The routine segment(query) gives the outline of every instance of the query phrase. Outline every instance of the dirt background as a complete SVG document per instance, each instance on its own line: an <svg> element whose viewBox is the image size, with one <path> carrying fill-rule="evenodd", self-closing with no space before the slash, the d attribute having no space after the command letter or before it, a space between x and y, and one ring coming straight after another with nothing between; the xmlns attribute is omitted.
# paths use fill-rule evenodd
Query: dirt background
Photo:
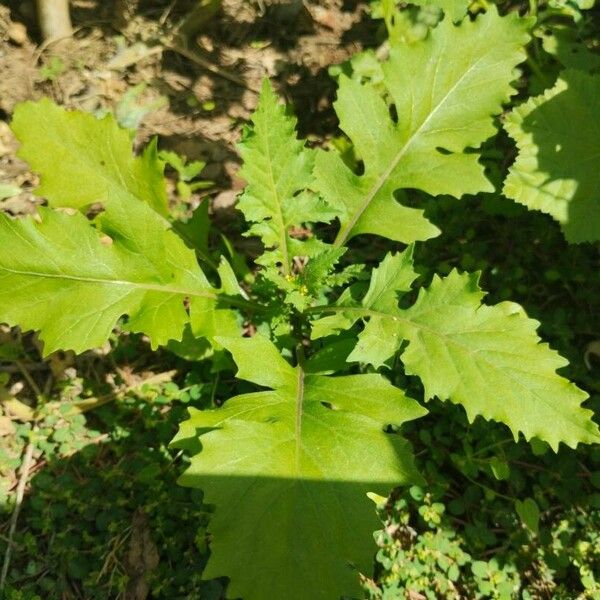
<svg viewBox="0 0 600 600"><path fill-rule="evenodd" d="M18 145L7 126L16 103L47 96L64 106L100 114L111 110L137 126L136 146L144 145L152 136L159 135L159 147L177 152L191 160L204 160L207 164L201 176L215 182L214 187L198 195L209 195L215 208L231 206L243 184L236 176L240 164L235 144L256 103L262 79L269 76L282 96L293 103L302 136L322 138L336 130L336 117L331 107L336 85L328 73L328 66L341 63L360 49L376 44L377 23L368 17L366 1L330 0L319 2L292 0L222 0L216 14L208 14L193 34L178 34L187 14L198 2L182 0L73 0L71 11L74 30L73 37L49 44L40 40L33 0L0 2L0 184L19 187L23 192L0 201L0 208L12 214L30 212L37 201L31 194L37 179L15 155Z"/></svg>

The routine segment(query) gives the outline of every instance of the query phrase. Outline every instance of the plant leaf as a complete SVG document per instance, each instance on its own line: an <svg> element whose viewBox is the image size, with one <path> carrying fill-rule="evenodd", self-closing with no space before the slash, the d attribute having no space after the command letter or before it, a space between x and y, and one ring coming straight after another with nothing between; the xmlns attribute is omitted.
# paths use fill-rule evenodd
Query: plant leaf
<svg viewBox="0 0 600 600"><path fill-rule="evenodd" d="M527 498L522 501L518 499L515 502L515 508L518 515L521 520L531 532L537 535L539 530L540 510L535 500L531 498Z"/></svg>
<svg viewBox="0 0 600 600"><path fill-rule="evenodd" d="M435 6L441 8L446 16L446 20L452 20L453 22L457 22L464 18L467 12L470 2L469 0L415 0L413 3L420 6Z"/></svg>
<svg viewBox="0 0 600 600"><path fill-rule="evenodd" d="M13 197L21 193L22 191L20 187L12 184L6 184L0 183L0 201L9 198Z"/></svg>
<svg viewBox="0 0 600 600"><path fill-rule="evenodd" d="M154 348L172 339L180 340L184 326L190 320L183 305L185 298L200 298L210 302L216 295L198 266L194 255L175 234L167 230L164 220L146 205L137 202L117 204L96 219L102 231L98 231L82 214L69 215L47 208L40 208L40 223L32 217L16 220L0 213L0 241L3 251L0 255L0 321L28 329L40 330L47 354L58 349L72 349L78 353L105 343L119 316L129 314L128 326L131 330L147 333Z"/></svg>
<svg viewBox="0 0 600 600"><path fill-rule="evenodd" d="M286 113L286 107L280 104L268 80L264 80L258 106L252 117L253 126L247 133L239 148L244 164L240 174L249 183L239 200L238 207L244 214L247 220L253 223L248 234L259 236L269 251L256 262L269 266L280 264L284 275L288 275L293 256L313 256L323 246L314 240L309 243L290 238L290 228L308 222L330 221L336 215L320 198L306 190L311 185L314 156L314 152L305 147L304 141L298 140L295 133L296 119Z"/></svg>
<svg viewBox="0 0 600 600"><path fill-rule="evenodd" d="M354 236L363 233L375 234L406 243L431 238L440 231L425 219L421 211L395 202L394 195L401 188L416 188L433 195L448 194L455 196L493 190L474 152L464 152L468 148L476 148L496 131L492 117L501 112L502 104L515 93L510 83L515 77L515 66L526 58L523 48L529 37L526 30L531 22L512 14L500 18L494 6L474 21L465 20L457 27L447 18L422 43L398 44L391 48L389 61L383 65L385 85L393 101L398 117L398 124L391 119L388 106L374 87L342 76L335 106L342 128L352 141L364 164L364 175L357 175L346 166L338 152L318 152L315 166L316 188L327 201L341 212L337 246Z"/></svg>
<svg viewBox="0 0 600 600"><path fill-rule="evenodd" d="M315 296L326 286L330 284L330 276L337 263L344 254L347 248L329 248L314 257L309 259L308 262L299 276L300 281L305 285L310 293Z"/></svg>
<svg viewBox="0 0 600 600"><path fill-rule="evenodd" d="M242 329L238 313L231 309L217 307L214 298L198 296L190 299L190 317L191 333L197 338L207 338L215 349L221 349L220 344L215 340L215 336L232 337L241 336ZM225 258L221 256L218 271L221 281L221 288L217 291L225 295L243 297L244 292L240 287L231 266Z"/></svg>
<svg viewBox="0 0 600 600"><path fill-rule="evenodd" d="M591 75L578 71L564 71L561 77L553 88L514 109L507 118L505 127L509 134L517 143L519 154L505 181L504 194L529 208L549 214L560 223L568 242L600 241L600 182L594 164L600 154L600 118L598 112L600 97L600 75Z"/></svg>
<svg viewBox="0 0 600 600"><path fill-rule="evenodd" d="M583 40L579 31L565 22L553 22L548 24L536 32L536 36L542 39L543 50L552 55L566 68L598 73L600 69L600 55L592 50L594 40Z"/></svg>
<svg viewBox="0 0 600 600"><path fill-rule="evenodd" d="M386 257L381 265L405 265L404 285L396 285L394 281L402 281L401 271L396 269L394 278L384 278L382 267L375 271L369 291L362 304L355 302L354 307L346 305L338 310L347 316L364 317L368 320L356 346L347 360L370 363L379 366L399 350L404 339L409 342L401 357L407 373L419 376L424 385L426 398L438 397L463 405L471 422L478 415L505 423L517 438L520 431L529 439L536 437L547 442L556 450L561 441L574 448L578 442L598 443L600 439L598 428L591 418L593 412L580 406L588 395L555 372L568 362L541 342L535 331L540 323L527 317L521 307L515 303L505 302L492 306L482 305L483 293L479 288L477 274L460 274L455 271L443 279L436 276L428 289L422 289L416 302L409 309L400 309L392 295L404 291L414 274L405 253L396 257ZM377 303L371 301L375 289L379 290Z"/></svg>
<svg viewBox="0 0 600 600"><path fill-rule="evenodd" d="M417 275L413 268L413 256L414 248L410 246L404 252L396 254L389 254L383 259L378 268L373 269L370 285L360 304L365 310L382 311L388 313L396 312L399 298L404 293L409 291ZM347 312L342 310L333 315L326 316L312 323L312 340L335 334L352 327L361 316L360 312L356 310L357 304L352 288L346 289L334 305L338 307L349 306L353 309ZM389 348L397 342L396 334L391 330L392 339L388 339L387 333L384 326L380 328L377 318L371 320L361 335L363 348L366 344L366 337L373 337L369 353L369 362L380 367L389 357ZM380 343L380 335L384 335Z"/></svg>
<svg viewBox="0 0 600 600"><path fill-rule="evenodd" d="M27 162L33 170L41 176L41 183L35 193L48 199L51 206L82 209L99 202L108 208L114 204L138 200L146 203L165 218L168 213L166 192L163 177L163 164L158 159L155 141L148 145L142 156L136 158L132 153L132 140L128 131L120 127L111 113L100 119L88 113L67 110L54 104L48 98L35 102L26 102L18 105L15 110L11 128L22 145L17 155Z"/></svg>
<svg viewBox="0 0 600 600"><path fill-rule="evenodd" d="M239 396L226 401L222 408L203 411L191 410L191 420L184 422L174 444L186 447L200 434L201 452L192 457L191 465L181 479L182 484L203 488L206 501L217 505L208 529L212 535L210 559L204 577L230 576L228 597L255 600L270 598L330 600L344 594L358 594L360 589L355 568L370 570L373 552L372 533L377 523L374 507L366 492L385 494L395 485L421 479L414 469L409 445L397 434L384 433L383 426L419 417L426 411L378 374L334 377L307 374L299 367L292 368L268 339L257 336L250 339L218 339L232 354L239 368L238 377L273 389ZM252 557L252 568L248 568L247 558Z"/></svg>

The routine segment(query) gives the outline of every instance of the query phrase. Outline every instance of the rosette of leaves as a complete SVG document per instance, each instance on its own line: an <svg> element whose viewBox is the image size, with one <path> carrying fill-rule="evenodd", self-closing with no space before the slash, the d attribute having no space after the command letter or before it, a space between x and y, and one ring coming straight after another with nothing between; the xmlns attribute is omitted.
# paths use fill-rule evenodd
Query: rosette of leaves
<svg viewBox="0 0 600 600"><path fill-rule="evenodd" d="M210 526L211 554L205 577L230 576L229 597L325 599L360 593L356 570L369 571L375 549L371 534L378 521L368 493L385 494L394 486L418 480L408 444L401 437L401 423L424 414L424 407L391 384L384 374L401 359L407 372L422 379L425 401L434 396L462 405L471 420L479 416L504 422L515 435L543 439L553 447L600 441L591 413L581 406L587 395L555 372L566 363L536 336L537 324L515 303L485 305L476 274L453 273L417 290L412 247L383 257L365 286L356 267L339 264L351 239L368 232L406 245L438 234L420 209L403 205L405 188L458 196L492 190L476 151L496 130L495 119L514 92L515 67L523 60L529 22L513 14L501 18L493 6L487 13L457 25L447 18L421 43L395 46L382 72L390 107L377 88L341 77L335 108L342 126L363 166L351 170L336 151L314 150L297 138L294 118L265 82L253 120L240 145L247 185L238 206L265 247L255 266L258 276L241 292L228 268L219 268L220 286L200 269L197 253L186 245L167 210L160 163L153 145L137 158L131 154L130 139L109 116L103 120L61 110L47 102L23 105L12 124L22 144L21 154L41 176L43 193L50 205L34 217L16 220L0 216L0 321L39 331L48 351L65 347L81 351L103 343L123 315L129 328L147 334L155 346L192 334L231 352L239 378L259 389L224 399L211 410L192 411L174 442L189 451L192 461L181 482L202 489L215 508ZM339 227L333 244L318 237L312 224L338 219ZM244 318L262 333L244 340L231 305L239 306ZM91 221L83 213L94 203L102 203L104 211ZM268 298L259 290L267 279L275 292Z"/></svg>

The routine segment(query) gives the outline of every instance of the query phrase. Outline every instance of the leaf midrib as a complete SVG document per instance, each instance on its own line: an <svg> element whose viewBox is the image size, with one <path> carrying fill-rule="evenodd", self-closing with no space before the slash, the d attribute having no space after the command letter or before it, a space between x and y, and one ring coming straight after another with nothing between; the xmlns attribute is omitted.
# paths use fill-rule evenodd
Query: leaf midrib
<svg viewBox="0 0 600 600"><path fill-rule="evenodd" d="M216 298L216 295L205 290L197 289L182 288L174 286L141 282L135 282L128 280L111 279L95 277L90 277L53 273L45 273L13 269L1 265L0 270L17 275L32 277L38 277L44 279L52 279L74 281L86 284L109 285L120 285L150 291L157 291L166 293L179 294L185 296L193 296L211 298Z"/></svg>
<svg viewBox="0 0 600 600"><path fill-rule="evenodd" d="M282 255L282 266L283 274L287 276L290 272L289 259L289 254L287 244L285 219L284 218L281 199L278 192L273 171L273 167L274 159L272 155L269 136L265 135L265 141L266 153L268 157L268 173L271 189L275 200L276 210L275 216L279 227L279 244Z"/></svg>
<svg viewBox="0 0 600 600"><path fill-rule="evenodd" d="M462 74L418 127L411 135L381 175L375 182L358 209L347 223L340 230L334 242L334 247L340 247L345 243L354 227L374 198L379 192L390 176L427 124L463 80L477 65L484 57L482 54L476 61L472 63L466 71Z"/></svg>
<svg viewBox="0 0 600 600"><path fill-rule="evenodd" d="M467 354L471 355L478 354L479 350L474 350L468 346L463 345L451 337L427 326L417 321L407 318L362 307L327 307L335 312L354 312L365 316L376 317L401 321L419 330L428 332L435 336L446 340L449 345L455 345ZM545 400L543 396L527 387L521 382L504 369L499 369L508 377L518 386L532 394L552 411L556 412L555 406ZM575 427L589 434L591 432L576 421L569 419L569 422ZM484 358L480 354L481 360L495 370L499 370L498 366ZM481 333L482 329L470 330L460 332L461 334L474 333ZM541 373L536 374L549 379L557 374L545 375Z"/></svg>
<svg viewBox="0 0 600 600"><path fill-rule="evenodd" d="M295 427L295 467L296 475L299 475L301 471L301 460L302 446L301 442L304 394L305 387L304 384L305 373L303 367L299 366L297 368L298 373L297 376L296 396Z"/></svg>

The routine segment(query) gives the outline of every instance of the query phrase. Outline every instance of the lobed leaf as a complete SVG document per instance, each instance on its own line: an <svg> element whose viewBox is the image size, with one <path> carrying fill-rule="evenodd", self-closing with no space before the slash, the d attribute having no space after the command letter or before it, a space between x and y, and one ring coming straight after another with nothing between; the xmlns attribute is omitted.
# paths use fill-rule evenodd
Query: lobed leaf
<svg viewBox="0 0 600 600"><path fill-rule="evenodd" d="M370 314L374 312L396 313L400 296L409 291L417 275L413 268L413 247L409 246L406 251L396 254L389 254L383 259L378 268L373 269L369 287L359 305ZM390 346L398 342L397 334L375 318L370 320L361 336L361 347L363 351L358 360L380 366L388 359ZM313 322L312 333L313 340L351 328L360 318L362 313L357 309L357 302L350 288L336 301L336 307L349 306L350 310L346 311L342 310L333 315L327 316ZM355 360L351 357L357 354L356 350L350 355L349 360ZM368 353L368 361L364 359Z"/></svg>
<svg viewBox="0 0 600 600"><path fill-rule="evenodd" d="M507 301L493 306L482 305L483 294L478 285L478 275L453 272L446 278L435 277L430 287L421 291L415 303L407 309L400 309L394 296L405 292L414 278L409 250L402 255L386 257L379 269L374 271L369 291L361 303L346 301L344 306L334 308L353 321L361 317L367 320L357 344L347 359L380 366L402 348L403 340L409 344L400 354L407 373L419 376L424 385L426 398L438 397L463 405L471 422L478 415L505 423L517 438L520 431L529 439L536 437L547 442L556 450L561 441L574 448L578 442L595 443L600 441L598 427L591 419L593 412L580 406L588 395L555 372L568 362L541 342L536 333L539 322L528 318L521 307ZM395 264L394 277L383 276L391 264Z"/></svg>
<svg viewBox="0 0 600 600"><path fill-rule="evenodd" d="M232 337L240 335L242 330L239 316L237 312L229 308L220 307L215 302L214 298L208 297L196 296L189 299L190 315L190 331L195 338L206 338L214 349L222 349L215 338L219 336ZM221 287L215 292L233 297L245 298L245 294L240 287L232 268L228 261L222 255L218 268L218 272L221 282Z"/></svg>
<svg viewBox="0 0 600 600"><path fill-rule="evenodd" d="M330 600L344 594L359 594L357 569L370 570L373 552L372 532L377 523L375 508L367 496L368 491L386 495L393 486L421 479L414 468L409 445L398 435L383 432L385 424L400 424L427 412L378 374L331 377L306 373L301 366L291 367L268 339L258 336L248 339L219 339L232 354L239 368L238 377L273 389L242 395L227 400L222 408L202 411L190 410L190 420L184 422L174 444L186 447L198 437L203 449L192 460L180 483L204 489L206 501L217 505L208 529L212 535L211 554L204 576L208 578L226 575L232 577L227 596L255 600L270 598Z"/></svg>
<svg viewBox="0 0 600 600"><path fill-rule="evenodd" d="M372 233L407 243L436 236L440 231L423 216L422 210L406 207L394 199L400 189L416 188L433 195L447 194L459 197L493 189L478 161L478 154L465 150L478 147L496 131L493 118L515 91L511 86L517 65L525 59L523 47L528 41L529 20L520 18L514 13L500 18L495 7L472 22L466 19L457 27L447 18L424 41L414 44L398 44L391 48L389 61L383 65L384 82L398 114L397 123L392 119L388 106L375 87L341 76L336 109L341 127L351 140L364 163L364 174L353 173L344 163L339 153L319 151L315 165L316 188L328 202L341 212L337 246L359 233Z"/></svg>
<svg viewBox="0 0 600 600"><path fill-rule="evenodd" d="M255 235L261 238L268 252L257 260L260 265L280 265L284 275L289 275L293 256L310 256L319 252L323 246L315 241L302 242L289 236L291 228L307 222L328 222L336 215L319 197L307 191L313 181L312 172L315 153L306 147L304 141L298 140L295 133L296 119L286 113L286 107L280 104L268 80L264 80L258 106L252 117L253 126L249 130L239 148L244 164L240 173L249 183L239 199L238 207L244 214L247 220L253 223L247 235Z"/></svg>
<svg viewBox="0 0 600 600"><path fill-rule="evenodd" d="M100 119L88 113L66 110L47 99L36 102L26 102L18 105L15 110L11 127L21 145L18 155L30 165L31 169L40 175L41 183L35 193L46 198L51 206L84 209L95 203L101 203L107 208L115 204L137 201L145 202L165 218L168 213L167 199L163 176L163 163L158 160L156 142L150 143L141 157L135 157L132 153L132 143L130 132L121 128L111 113Z"/></svg>
<svg viewBox="0 0 600 600"><path fill-rule="evenodd" d="M593 49L593 40L581 40L581 33L564 22L556 22L547 24L536 32L536 36L541 38L543 48L547 53L552 55L566 68L598 73L600 69L600 56Z"/></svg>
<svg viewBox="0 0 600 600"><path fill-rule="evenodd" d="M200 269L194 255L175 234L167 230L164 220L143 203L114 203L111 209L97 218L98 230L80 213L72 215L41 207L39 221L32 217L16 220L0 213L0 241L3 251L0 255L0 321L39 331L47 353L60 349L72 349L79 352L101 345L107 340L118 319L125 314L129 315L128 327L134 331L147 333L154 349L172 339L180 340L185 324L190 320L183 303L186 298L191 299L194 317L194 300L213 303L216 295Z"/></svg>
<svg viewBox="0 0 600 600"><path fill-rule="evenodd" d="M575 242L600 241L600 180L594 167L600 152L600 121L598 108L600 101L600 75L590 75L580 71L566 70L561 76L554 87L513 110L506 119L505 129L516 142L520 152L505 181L504 194L533 210L539 210L550 215L559 222L568 241Z"/></svg>

